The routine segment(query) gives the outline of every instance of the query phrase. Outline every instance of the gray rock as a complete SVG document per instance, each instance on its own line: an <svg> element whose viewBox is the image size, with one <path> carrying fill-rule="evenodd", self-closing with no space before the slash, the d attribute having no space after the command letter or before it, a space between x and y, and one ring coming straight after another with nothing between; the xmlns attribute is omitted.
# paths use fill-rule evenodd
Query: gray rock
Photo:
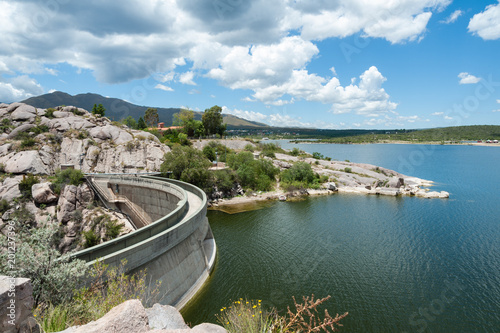
<svg viewBox="0 0 500 333"><path fill-rule="evenodd" d="M203 323L201 324L196 326L190 331L193 333L227 333L227 331L222 327L221 326L209 323Z"/></svg>
<svg viewBox="0 0 500 333"><path fill-rule="evenodd" d="M94 198L94 193L86 183L85 183L78 186L76 196L76 209L84 209L89 203L93 202Z"/></svg>
<svg viewBox="0 0 500 333"><path fill-rule="evenodd" d="M147 316L144 308L139 300L129 300L115 307L104 316L97 320L71 330L65 330L64 333L101 333L106 332L113 333L111 332L122 333L140 333L149 331L149 328L147 324Z"/></svg>
<svg viewBox="0 0 500 333"><path fill-rule="evenodd" d="M0 109L7 108L9 105L5 103L0 103Z"/></svg>
<svg viewBox="0 0 500 333"><path fill-rule="evenodd" d="M53 114L54 117L57 118L64 118L68 117L73 116L73 113L65 111L54 111Z"/></svg>
<svg viewBox="0 0 500 333"><path fill-rule="evenodd" d="M327 189L332 191L336 191L337 189L337 187L335 183L331 182L329 183L327 183L326 186Z"/></svg>
<svg viewBox="0 0 500 333"><path fill-rule="evenodd" d="M5 179L1 186L0 187L0 200L4 200L4 199L10 202L15 198L21 197L21 193L19 189L19 184L22 180L22 176L16 176L18 177L9 178Z"/></svg>
<svg viewBox="0 0 500 333"><path fill-rule="evenodd" d="M47 182L45 183L34 184L32 187L32 193L34 200L37 204L49 204L54 202L58 199L50 187L50 183Z"/></svg>
<svg viewBox="0 0 500 333"><path fill-rule="evenodd" d="M24 104L23 104L16 108L16 110L12 113L11 118L13 120L26 120L34 118L36 115L36 109L32 106Z"/></svg>
<svg viewBox="0 0 500 333"><path fill-rule="evenodd" d="M73 213L76 209L76 201L77 187L73 185L66 185L60 195L58 203L59 208L57 212L58 222L61 224L65 224L72 219Z"/></svg>
<svg viewBox="0 0 500 333"><path fill-rule="evenodd" d="M34 302L33 295L32 297L33 289L30 280L23 278L17 278L13 281L8 277L4 276L0 276L0 332L8 333L29 332L36 333L40 332L39 328L32 314L32 310ZM8 308L11 299L8 295L12 281L15 288L15 302L16 306L15 313L15 326L9 324L8 320L13 319L9 317L10 311Z"/></svg>
<svg viewBox="0 0 500 333"><path fill-rule="evenodd" d="M0 157L3 156L7 155L9 152L12 146L12 144L10 143L6 143L8 144L5 144L1 146L0 147Z"/></svg>
<svg viewBox="0 0 500 333"><path fill-rule="evenodd" d="M24 124L22 125L17 127L8 135L8 139L14 139L19 133L26 132L35 127L36 127L35 125L31 124Z"/></svg>
<svg viewBox="0 0 500 333"><path fill-rule="evenodd" d="M112 139L115 144L119 145L127 142L133 140L133 136L126 131L115 126L109 125L102 127L96 127L89 131L89 133L92 137L104 140Z"/></svg>
<svg viewBox="0 0 500 333"><path fill-rule="evenodd" d="M7 112L12 112L18 108L19 106L23 105L23 103L19 103L15 102L17 103L13 103L9 105L6 109Z"/></svg>
<svg viewBox="0 0 500 333"><path fill-rule="evenodd" d="M189 329L189 326L186 325L184 320L182 316L176 308L172 306L166 305L155 304L152 308L146 309L146 313L148 317L149 323L149 327L152 329L166 329L170 330L175 329Z"/></svg>
<svg viewBox="0 0 500 333"><path fill-rule="evenodd" d="M44 164L42 159L38 151L22 151L12 156L4 163L5 167L5 171L8 173L21 174L26 174L30 173L35 174L50 174L50 168ZM9 157L10 155L5 156Z"/></svg>

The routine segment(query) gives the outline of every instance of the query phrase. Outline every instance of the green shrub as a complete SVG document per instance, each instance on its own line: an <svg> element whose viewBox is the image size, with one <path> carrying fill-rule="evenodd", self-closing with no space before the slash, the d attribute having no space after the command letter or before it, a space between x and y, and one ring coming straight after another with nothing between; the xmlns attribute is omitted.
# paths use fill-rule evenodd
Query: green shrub
<svg viewBox="0 0 500 333"><path fill-rule="evenodd" d="M5 165L2 163L0 163L0 174L4 174L5 172Z"/></svg>
<svg viewBox="0 0 500 333"><path fill-rule="evenodd" d="M54 118L54 115L53 114L56 110L52 108L47 108L49 109L46 109L45 117L49 118L50 119Z"/></svg>
<svg viewBox="0 0 500 333"><path fill-rule="evenodd" d="M106 240L111 240L117 238L122 230L123 226L124 225L118 224L118 221L109 219L105 224L106 231L105 236L106 234Z"/></svg>
<svg viewBox="0 0 500 333"><path fill-rule="evenodd" d="M16 256L16 276L20 276L30 278L33 288L33 295L36 307L40 303L49 304L59 304L71 298L74 290L81 280L86 271L86 266L85 262L77 259L71 260L69 256L63 256L56 250L57 242L56 235L59 229L57 223L47 223L35 228L16 228L16 237L18 241ZM0 251L0 271L12 271L8 268L7 251ZM7 248L7 239L4 235L0 234L0 241L2 248Z"/></svg>
<svg viewBox="0 0 500 333"><path fill-rule="evenodd" d="M295 147L296 148L294 148L288 153L292 156L298 156L302 153L304 153L301 150Z"/></svg>
<svg viewBox="0 0 500 333"><path fill-rule="evenodd" d="M85 180L84 175L81 170L71 169L67 169L62 171L57 169L55 175L55 180L52 184L53 189L56 194L60 194L63 189L65 185L73 185L78 186L82 184Z"/></svg>
<svg viewBox="0 0 500 333"><path fill-rule="evenodd" d="M95 233L94 230L90 230L88 231L84 231L83 234L84 238L84 242L83 247L85 248L89 248L99 244L100 242L100 236Z"/></svg>
<svg viewBox="0 0 500 333"><path fill-rule="evenodd" d="M312 157L316 159L324 159L324 157L321 153L317 152L313 152Z"/></svg>
<svg viewBox="0 0 500 333"><path fill-rule="evenodd" d="M24 175L23 178L19 184L19 189L24 199L30 199L32 196L32 186L35 184L39 183L39 179L38 177L33 175L34 174L27 174L29 175Z"/></svg>
<svg viewBox="0 0 500 333"><path fill-rule="evenodd" d="M9 203L6 199L2 199L0 202L0 214L2 214L7 211L10 207Z"/></svg>
<svg viewBox="0 0 500 333"><path fill-rule="evenodd" d="M202 151L205 157L211 161L215 161L217 157L215 149L209 145L206 145L203 149Z"/></svg>
<svg viewBox="0 0 500 333"><path fill-rule="evenodd" d="M21 141L20 148L22 149L29 148L35 146L37 142L36 141L34 138L30 137L26 137Z"/></svg>
<svg viewBox="0 0 500 333"><path fill-rule="evenodd" d="M338 323L349 314L346 313L332 317L326 309L322 319L317 308L329 299L330 296L320 299L315 300L313 295L310 297L303 297L303 303L299 303L294 299L295 310L291 310L288 306L286 313L282 315L275 309L267 310L263 308L261 300L255 301L250 301L241 299L233 302L229 308L225 307L220 309L220 314L215 315L219 322L229 333L251 332L260 333L304 332L333 332L338 331L338 327L343 325Z"/></svg>
<svg viewBox="0 0 500 333"><path fill-rule="evenodd" d="M352 173L352 169L348 167L345 167L344 171L347 173Z"/></svg>
<svg viewBox="0 0 500 333"><path fill-rule="evenodd" d="M56 306L51 304L42 312L38 307L34 312L35 318L38 317L40 326L42 327L43 331L47 333L52 332L59 332L65 330L67 327L67 323L71 315L70 310L66 304L60 304Z"/></svg>
<svg viewBox="0 0 500 333"><path fill-rule="evenodd" d="M72 214L73 218L74 221L78 222L82 222L83 220L83 215L81 210L80 209L76 209Z"/></svg>
<svg viewBox="0 0 500 333"><path fill-rule="evenodd" d="M244 151L254 152L254 146L250 144L248 144L244 147Z"/></svg>
<svg viewBox="0 0 500 333"><path fill-rule="evenodd" d="M89 137L89 132L86 130L80 130L77 136L77 138L81 140L85 139Z"/></svg>

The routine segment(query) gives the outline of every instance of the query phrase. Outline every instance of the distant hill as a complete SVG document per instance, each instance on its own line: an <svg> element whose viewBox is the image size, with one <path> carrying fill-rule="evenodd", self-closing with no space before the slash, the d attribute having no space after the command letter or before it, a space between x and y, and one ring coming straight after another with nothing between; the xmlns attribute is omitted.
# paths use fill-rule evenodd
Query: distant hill
<svg viewBox="0 0 500 333"><path fill-rule="evenodd" d="M169 127L172 123L174 114L180 112L181 108L162 108L151 106L141 106L133 104L121 99L104 97L98 94L88 93L84 94L72 95L62 92L57 91L50 93L35 97L28 98L22 102L38 108L51 108L63 105L79 107L91 111L95 104L102 104L106 110L106 116L112 120L120 120L130 116L137 120L144 115L145 111L150 107L157 108L160 122L164 122ZM266 128L270 126L262 123L249 121L232 115L224 115L224 122L228 124L228 129L243 128ZM195 119L200 120L203 113L195 111Z"/></svg>

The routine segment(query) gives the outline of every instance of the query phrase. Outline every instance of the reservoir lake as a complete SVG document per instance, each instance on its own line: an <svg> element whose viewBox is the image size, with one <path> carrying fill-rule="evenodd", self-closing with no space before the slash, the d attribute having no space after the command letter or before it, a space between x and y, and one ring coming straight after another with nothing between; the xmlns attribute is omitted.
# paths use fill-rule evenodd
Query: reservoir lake
<svg viewBox="0 0 500 333"><path fill-rule="evenodd" d="M284 314L287 306L293 306L292 295L298 299L313 294L317 297L333 296L325 305L330 314L350 312L342 322L341 332L500 332L500 148L471 146L380 144L354 145L320 144L293 144L286 141L275 141L286 149L298 148L310 153L317 152L333 159L372 164L435 182L432 190L450 192L450 199L427 199L412 197L393 197L346 194L307 198L296 202L275 202L267 204L258 210L235 214L209 211L208 216L218 247L218 257L215 269L206 285L182 311L187 323L215 322L221 308L240 298L261 299L264 306L277 308Z"/></svg>

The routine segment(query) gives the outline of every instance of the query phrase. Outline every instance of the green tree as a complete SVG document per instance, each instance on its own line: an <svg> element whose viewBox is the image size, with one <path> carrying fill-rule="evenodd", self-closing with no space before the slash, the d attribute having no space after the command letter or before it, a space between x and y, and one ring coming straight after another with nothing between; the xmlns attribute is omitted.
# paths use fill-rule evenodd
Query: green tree
<svg viewBox="0 0 500 333"><path fill-rule="evenodd" d="M206 157L211 161L215 161L216 159L216 153L214 148L208 145L206 145L203 149L202 151L205 156Z"/></svg>
<svg viewBox="0 0 500 333"><path fill-rule="evenodd" d="M206 190L210 183L210 175L208 169L211 165L211 162L205 157L201 151L188 146L174 145L171 152L167 153L164 158L164 161L161 166L160 170L164 176L184 181L195 185Z"/></svg>
<svg viewBox="0 0 500 333"><path fill-rule="evenodd" d="M202 120L206 135L211 135L218 134L222 137L226 130L226 124L223 124L222 108L216 105L210 108L211 109L206 109L202 117Z"/></svg>
<svg viewBox="0 0 500 333"><path fill-rule="evenodd" d="M137 123L137 127L139 130L143 130L147 128L147 126L143 118L141 117L140 117Z"/></svg>
<svg viewBox="0 0 500 333"><path fill-rule="evenodd" d="M102 118L103 116L104 118L106 109L104 108L102 104L96 105L98 104L94 104L92 111L92 114L101 116Z"/></svg>
<svg viewBox="0 0 500 333"><path fill-rule="evenodd" d="M148 108L145 112L144 120L148 127L152 128L156 128L159 121L159 118L158 113L156 108Z"/></svg>
<svg viewBox="0 0 500 333"><path fill-rule="evenodd" d="M138 125L136 121L133 117L129 116L128 117L122 120L122 123L132 129L138 129Z"/></svg>
<svg viewBox="0 0 500 333"><path fill-rule="evenodd" d="M174 118L173 125L176 126L181 126L184 133L188 135L188 137L201 136L203 133L203 123L200 121L194 119L194 112L190 110L186 109L182 109L181 112L174 114Z"/></svg>

